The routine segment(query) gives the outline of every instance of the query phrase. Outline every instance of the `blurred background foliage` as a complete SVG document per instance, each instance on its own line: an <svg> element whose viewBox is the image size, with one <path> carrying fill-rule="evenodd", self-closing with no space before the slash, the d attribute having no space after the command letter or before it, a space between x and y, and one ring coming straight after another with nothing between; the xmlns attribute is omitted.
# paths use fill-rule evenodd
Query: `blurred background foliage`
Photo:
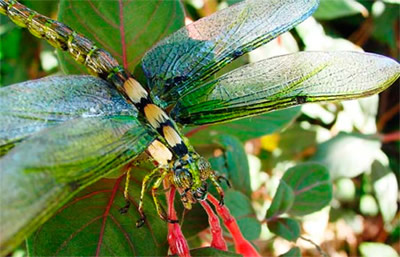
<svg viewBox="0 0 400 257"><path fill-rule="evenodd" d="M400 249L400 233L399 192L398 188L400 163L400 120L399 81L378 96L340 103L308 104L301 107L270 114L269 119L279 116L271 126L266 127L262 117L247 119L226 125L203 128L197 133L193 133L193 127L186 132L192 133L191 140L198 149L206 154L210 144L215 146L211 159L213 166L226 173L235 186L235 181L245 170L250 176L245 177L247 182L228 193L226 202L235 216L249 217L242 222L245 236L255 244L263 256L283 254L292 248L290 255L299 256L299 246L303 256L320 256L319 246L332 257L359 256L398 256ZM306 50L311 51L347 50L373 52L400 60L400 2L396 0L366 1L362 0L321 0L320 6L315 14L290 32L284 34L268 44L240 58L223 69L217 76L244 64L277 55ZM322 163L328 168L333 186L333 199L328 207L300 218L299 232L304 239L292 240L276 232L272 226L259 226L277 191L280 179L288 168L306 161L314 161ZM45 42L30 35L28 31L18 28L2 15L0 21L0 82L1 86L61 73L55 50ZM209 15L238 1L234 0L187 0L183 2L188 20L194 20ZM182 226L192 246L200 246L211 239L204 217L196 222L206 224L192 229L189 224ZM57 17L58 1L25 0L21 2L35 10L53 18ZM24 250L16 251L14 255L24 254Z"/></svg>

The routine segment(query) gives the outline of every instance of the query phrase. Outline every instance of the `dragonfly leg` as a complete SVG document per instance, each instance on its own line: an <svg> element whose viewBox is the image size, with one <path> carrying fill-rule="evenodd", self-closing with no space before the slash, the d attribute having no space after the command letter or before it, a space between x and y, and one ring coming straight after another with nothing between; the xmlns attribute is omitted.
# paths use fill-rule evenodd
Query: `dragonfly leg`
<svg viewBox="0 0 400 257"><path fill-rule="evenodd" d="M230 189L231 187L230 181L225 177L226 176L220 175L216 177L216 180L220 183L222 182L220 181L225 181L225 182Z"/></svg>
<svg viewBox="0 0 400 257"><path fill-rule="evenodd" d="M165 177L168 173L167 169L166 171L164 171L158 179L157 179L152 188L152 194L154 203L156 207L157 212L160 218L165 221L171 223L178 223L178 220L173 220L168 218L168 215L166 215L165 211L162 207L158 199L157 195L157 191L159 188ZM172 204L174 203L169 203Z"/></svg>
<svg viewBox="0 0 400 257"><path fill-rule="evenodd" d="M218 193L220 196L220 198L219 205L222 206L224 205L224 192L222 188L219 183L219 182L222 178L226 180L226 178L222 176L218 176L214 173L210 175L210 179L212 183L216 188Z"/></svg>
<svg viewBox="0 0 400 257"><path fill-rule="evenodd" d="M128 168L128 171L126 173L126 177L124 191L124 197L126 202L125 207L124 205L121 209L120 207L119 211L122 215L123 214L127 213L130 207L131 203L129 200L129 190L130 176L131 168Z"/></svg>
<svg viewBox="0 0 400 257"><path fill-rule="evenodd" d="M140 197L138 211L140 215L140 219L136 222L136 227L140 227L144 224L146 217L143 210L143 200L146 189L151 178L156 174L159 169L158 167L154 169L151 172L145 176L142 182L141 192Z"/></svg>

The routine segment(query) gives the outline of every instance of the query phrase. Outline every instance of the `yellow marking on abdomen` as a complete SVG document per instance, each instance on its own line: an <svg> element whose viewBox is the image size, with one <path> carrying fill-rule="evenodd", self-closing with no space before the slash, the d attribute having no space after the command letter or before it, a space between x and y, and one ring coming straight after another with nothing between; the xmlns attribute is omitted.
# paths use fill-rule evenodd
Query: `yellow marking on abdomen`
<svg viewBox="0 0 400 257"><path fill-rule="evenodd" d="M130 79L126 80L123 86L128 97L135 103L139 103L141 98L147 98L148 96L148 94L146 90L141 86L139 82L132 78L128 78Z"/></svg>
<svg viewBox="0 0 400 257"><path fill-rule="evenodd" d="M160 125L162 123L168 120L168 116L165 114L163 110L154 104L147 104L144 108L144 113L147 119L151 125L152 127L157 129Z"/></svg>
<svg viewBox="0 0 400 257"><path fill-rule="evenodd" d="M155 160L160 164L165 165L167 165L170 160L172 160L173 155L169 149L163 144L160 141L156 140L150 145L149 146L147 150L153 158Z"/></svg>
<svg viewBox="0 0 400 257"><path fill-rule="evenodd" d="M163 129L163 133L165 138L169 145L173 147L177 145L182 143L181 137L179 135L176 131L175 129L170 126L164 126Z"/></svg>

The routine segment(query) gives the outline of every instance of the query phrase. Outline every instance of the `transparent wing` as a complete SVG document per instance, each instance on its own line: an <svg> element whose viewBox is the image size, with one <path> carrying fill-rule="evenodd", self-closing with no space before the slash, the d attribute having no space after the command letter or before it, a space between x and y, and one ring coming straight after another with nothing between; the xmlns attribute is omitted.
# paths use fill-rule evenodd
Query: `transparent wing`
<svg viewBox="0 0 400 257"><path fill-rule="evenodd" d="M99 179L105 175L120 168L145 150L154 137L133 117L121 116L97 117L82 118L66 121L60 125L45 129L20 143L0 160L0 235L0 248L3 252L16 246L27 236L43 223L63 204L81 189Z"/></svg>
<svg viewBox="0 0 400 257"><path fill-rule="evenodd" d="M195 22L179 30L159 43L145 55L142 61L142 66L155 98L160 98L165 105L175 103L178 98L204 82L208 77L236 58L266 43L282 33L290 29L311 15L315 10L318 4L318 0L246 0Z"/></svg>
<svg viewBox="0 0 400 257"><path fill-rule="evenodd" d="M206 84L180 99L175 107L171 112L171 117L181 124L209 124L223 122L280 109L308 102L313 102L352 99L375 94L382 91L392 84L400 75L400 65L395 61L386 57L373 54L353 52L301 52L272 58L244 66Z"/></svg>
<svg viewBox="0 0 400 257"><path fill-rule="evenodd" d="M127 104L117 91L109 84L103 80L90 76L55 76L42 79L29 81L0 88L0 156L6 153L18 141L45 128L54 126L71 119L82 117L117 115L137 116L137 111L134 106Z"/></svg>

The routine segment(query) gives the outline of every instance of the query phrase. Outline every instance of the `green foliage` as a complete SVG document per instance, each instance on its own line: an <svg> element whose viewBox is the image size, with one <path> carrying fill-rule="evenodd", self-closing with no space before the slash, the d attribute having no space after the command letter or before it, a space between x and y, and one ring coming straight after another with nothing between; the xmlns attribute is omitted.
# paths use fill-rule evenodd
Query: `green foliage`
<svg viewBox="0 0 400 257"><path fill-rule="evenodd" d="M267 212L266 217L267 224L270 231L290 241L295 241L300 235L300 225L297 220L290 218L281 218L282 215L287 214L297 216L303 216L317 211L328 205L332 198L332 184L329 177L329 171L322 165L314 163L305 163L293 167L287 170L281 180L270 207Z"/></svg>
<svg viewBox="0 0 400 257"><path fill-rule="evenodd" d="M286 171L282 179L293 191L294 195L294 200L293 205L287 212L293 215L303 216L319 210L328 205L332 198L332 184L330 180L328 169L324 166L312 163L306 163L295 166Z"/></svg>
<svg viewBox="0 0 400 257"><path fill-rule="evenodd" d="M295 195L291 187L290 187L283 181L281 181L278 188L270 207L267 212L266 218L269 219L274 218L286 212L292 207L294 200Z"/></svg>
<svg viewBox="0 0 400 257"><path fill-rule="evenodd" d="M366 8L360 3L354 0L321 0L320 4L320 8L315 12L314 17L318 19L324 20L328 20L335 19L360 13L364 16L368 16L368 12Z"/></svg>
<svg viewBox="0 0 400 257"><path fill-rule="evenodd" d="M375 135L363 135L365 124L359 121L351 123L350 128L335 135L341 124L342 116L350 115L342 105L336 104L313 109L317 114L314 118L308 112L297 107L212 126L207 125L197 132L188 127L191 143L212 162L213 168L226 176L232 184L232 190L223 185L226 193L225 202L236 219L245 238L265 245L270 239L261 234L262 220L265 216L268 229L273 233L289 241L295 242L305 230L301 229L306 216L328 206L332 198L332 180L336 182L338 194L348 191L345 196L337 194L331 208L344 215L350 209L355 218L364 215L381 215L386 225L383 229L390 233L390 225L397 213L398 186L393 167L389 166L386 154L381 149L383 139ZM145 196L145 211L148 221L141 229L134 228L138 215L136 210L142 177L151 169L149 165L133 169L129 195L134 204L126 215L117 212L125 203L123 198L124 180L119 174L123 165L137 152L141 152L147 143L130 142L133 148L126 159L114 157L120 154L116 152L101 157L96 156L84 163L80 157L93 150L89 145L96 140L107 142L115 136L105 124L115 129L115 122L107 121L99 126L80 128L65 149L46 148L46 143L69 131L61 123L77 118L70 113L83 114L85 109L96 107L96 98L106 98L113 103L118 101L116 93L101 87L102 83L81 81L58 83L58 88L50 83L35 84L43 88L47 86L46 106L39 101L45 97L32 90L28 99L18 99L25 115L29 109L36 116L10 140L0 146L0 156L13 148L25 150L8 154L1 164L2 180L8 182L1 184L3 197L16 200L5 205L25 205L25 209L18 214L8 213L5 231L11 233L20 226L24 228L15 236L1 235L11 243L2 252L9 251L35 230L27 241L29 255L57 255L166 255L168 250L166 238L167 226L157 216L149 192ZM59 19L111 52L121 64L126 63L136 76L142 76L138 65L145 52L162 38L183 26L183 11L178 1L134 1L121 7L117 1L64 1L60 3ZM342 24L360 27L361 15L372 15L373 26L370 45L377 46L371 51L396 52L394 23L398 18L398 12L393 1L384 1L386 7L381 15L373 12L373 4L362 4L349 0L321 1L321 5L314 17L323 20L326 32L322 32L317 41L313 36L320 25L317 20L310 31L298 29L295 37L300 48L315 50L315 41L319 50L355 46L344 39L349 37L334 25L334 19L341 17ZM0 66L2 86L43 76L56 70L43 71L43 57L38 57L42 44L1 17ZM189 213L184 213L179 198L176 203L183 231L193 248L204 244L204 231L208 226L206 213L197 204ZM360 243L359 248L361 256L398 256L389 245L376 243ZM79 88L64 102L64 106L75 106L79 102L85 102L77 109L61 112L56 108L57 96L69 85ZM54 152L65 161L55 176L51 173L36 175L33 169L39 169L58 161L50 158ZM87 71L60 52L60 66L67 74L82 73ZM4 124L8 114L15 118L15 111L6 107L16 101L12 92L2 98L0 120ZM269 147L253 145L259 152L246 149L250 140L272 133L277 139L275 147L269 135ZM237 254L208 248L191 249L191 256L237 256ZM54 17L56 1L48 6L32 0L31 7ZM26 168L22 174L8 167L28 166L39 155L37 166ZM83 139L86 151L74 151L67 147ZM128 107L120 103L112 110L100 106L100 110L112 114ZM99 171L90 181L82 180L81 174L89 171ZM300 248L294 247L282 256L301 256ZM97 180L113 170L117 175L113 178ZM374 129L377 106L368 105L372 111ZM19 140L41 131L20 145ZM125 116L136 116L136 112L129 109ZM355 72L346 70L341 72L349 77ZM398 157L388 156L396 164ZM272 255L273 249L267 249L266 255ZM261 199L256 197L254 191L263 195ZM222 152L214 156L215 148ZM325 167L307 160L323 163ZM40 217L37 210L45 210ZM351 223L349 219L341 218L346 223ZM72 180L60 182L64 177ZM210 193L215 194L215 189L210 188ZM167 208L162 195L162 205ZM361 177L367 180L360 184ZM284 73L277 72L275 78ZM95 91L100 94L92 98ZM42 198L44 192L50 196ZM235 66L227 67L227 72ZM249 159L248 152L254 154ZM284 62L281 67L288 68ZM271 204L266 212L265 206ZM243 58L240 64L248 60ZM361 111L358 115L367 115ZM31 149L37 149L33 155ZM304 67L311 66L304 62ZM15 166L16 160L21 164Z"/></svg>
<svg viewBox="0 0 400 257"><path fill-rule="evenodd" d="M268 227L270 231L276 234L289 241L296 241L300 235L300 226L299 222L293 219L289 218L279 218L268 222Z"/></svg>
<svg viewBox="0 0 400 257"><path fill-rule="evenodd" d="M63 207L35 233L28 239L29 254L36 256L72 256L78 253L83 256L90 256L95 253L100 256L108 256L112 255L121 256L125 255L138 256L163 256L168 249L166 241L167 233L167 228L164 221L159 218L153 205L150 193L145 195L147 221L141 229L134 228L134 222L140 218L134 206L137 206L140 193L140 186L142 178L146 174L146 170L137 169L132 171L134 178L131 182L130 197L134 203L128 213L122 215L118 210L126 204L123 193L125 181L121 178L116 180L104 179L93 185L86 188ZM153 245L158 247L148 247Z"/></svg>

